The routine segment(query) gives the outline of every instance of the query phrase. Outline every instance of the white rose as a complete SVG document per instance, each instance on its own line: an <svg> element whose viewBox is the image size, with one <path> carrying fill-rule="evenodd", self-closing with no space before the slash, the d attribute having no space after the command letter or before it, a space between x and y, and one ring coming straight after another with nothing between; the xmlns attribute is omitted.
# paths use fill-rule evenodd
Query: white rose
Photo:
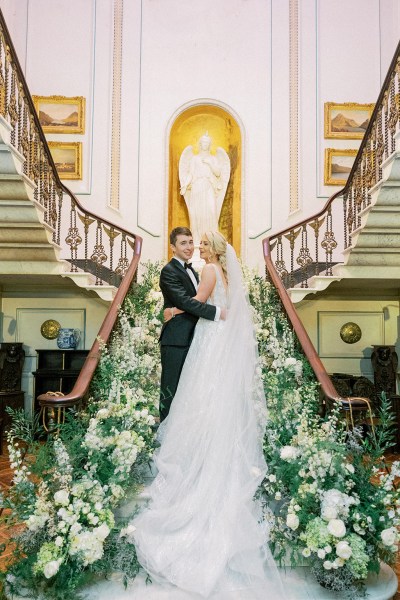
<svg viewBox="0 0 400 600"><path fill-rule="evenodd" d="M333 568L338 568L344 566L345 562L346 561L342 558L338 557L339 558L336 558L332 564Z"/></svg>
<svg viewBox="0 0 400 600"><path fill-rule="evenodd" d="M49 579L54 576L58 572L60 565L60 561L58 560L53 560L55 561L51 561L44 566L43 572L46 578Z"/></svg>
<svg viewBox="0 0 400 600"><path fill-rule="evenodd" d="M343 537L346 533L346 528L344 522L340 519L333 519L328 523L327 528L329 533L335 537L339 538Z"/></svg>
<svg viewBox="0 0 400 600"><path fill-rule="evenodd" d="M281 448L280 455L281 459L289 461L295 459L298 455L298 451L295 447L291 446L285 446Z"/></svg>
<svg viewBox="0 0 400 600"><path fill-rule="evenodd" d="M328 521L332 520L337 518L338 514L337 508L334 506L329 506L329 505L323 507L321 513L322 518Z"/></svg>
<svg viewBox="0 0 400 600"><path fill-rule="evenodd" d="M287 516L286 522L287 526L293 530L295 530L298 528L299 524L299 519L297 515L293 513L289 513Z"/></svg>
<svg viewBox="0 0 400 600"><path fill-rule="evenodd" d="M110 532L110 529L106 523L101 523L103 524L93 530L94 535L95 533L96 538L102 541L106 539Z"/></svg>
<svg viewBox="0 0 400 600"><path fill-rule="evenodd" d="M274 474L270 474L269 476L268 474L268 478L270 482L276 482L276 476Z"/></svg>
<svg viewBox="0 0 400 600"><path fill-rule="evenodd" d="M317 553L318 557L318 558L323 559L325 558L326 554L325 550L323 549L318 549Z"/></svg>
<svg viewBox="0 0 400 600"><path fill-rule="evenodd" d="M382 541L385 546L391 546L397 543L398 537L396 529L393 527L386 529L381 532L381 537Z"/></svg>
<svg viewBox="0 0 400 600"><path fill-rule="evenodd" d="M303 549L302 554L305 557L309 557L311 555L311 551L310 548L307 547Z"/></svg>
<svg viewBox="0 0 400 600"><path fill-rule="evenodd" d="M333 565L331 561L324 561L323 565L324 569L329 570L331 570Z"/></svg>
<svg viewBox="0 0 400 600"><path fill-rule="evenodd" d="M67 490L61 490L57 491L54 495L54 500L56 505L67 506L69 503L69 494Z"/></svg>
<svg viewBox="0 0 400 600"><path fill-rule="evenodd" d="M341 541L336 544L336 552L337 556L341 558L341 559L348 560L352 554L352 550L350 546L347 541Z"/></svg>

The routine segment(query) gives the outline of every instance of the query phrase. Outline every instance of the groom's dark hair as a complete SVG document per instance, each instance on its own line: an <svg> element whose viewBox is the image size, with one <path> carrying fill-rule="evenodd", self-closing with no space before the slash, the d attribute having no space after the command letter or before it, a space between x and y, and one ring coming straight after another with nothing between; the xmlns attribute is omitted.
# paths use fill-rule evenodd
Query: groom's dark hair
<svg viewBox="0 0 400 600"><path fill-rule="evenodd" d="M175 246L176 244L177 236L180 235L192 236L192 233L189 228L185 227L176 227L171 231L170 236L170 244L174 245Z"/></svg>

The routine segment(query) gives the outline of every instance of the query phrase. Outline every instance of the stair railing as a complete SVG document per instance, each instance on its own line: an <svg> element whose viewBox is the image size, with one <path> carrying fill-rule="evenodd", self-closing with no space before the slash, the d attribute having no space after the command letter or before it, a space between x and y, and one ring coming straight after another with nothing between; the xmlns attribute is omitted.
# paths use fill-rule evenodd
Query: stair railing
<svg viewBox="0 0 400 600"><path fill-rule="evenodd" d="M291 288L298 284L303 288L309 288L308 279L315 275L333 276L334 263L343 261L343 251L351 247L353 237L359 230L363 213L371 205L371 196L374 186L381 180L386 161L396 149L396 139L399 135L400 123L400 42L391 63L369 123L344 188L331 196L319 212L263 240L264 253L271 258L268 273L273 269L278 273L286 288ZM342 207L338 207L338 202L342 198Z"/></svg>
<svg viewBox="0 0 400 600"><path fill-rule="evenodd" d="M90 263L95 263L96 285L103 285L102 274L108 270L115 278L114 284L119 284L118 290L83 366L72 392L68 395L42 394L38 399L43 411L44 422L61 421L64 409L78 405L87 393L94 373L100 359L101 343L107 343L118 316L118 311L135 278L141 254L142 238L131 232L114 224L84 208L73 193L62 183L58 174L37 114L3 15L0 9L0 118L10 130L10 142L23 161L23 171L21 177L34 182L34 201L43 214L43 222L51 229L54 245L60 246L62 230L66 230L66 242L70 252L68 259L71 264L71 271L78 272L78 265L83 268Z"/></svg>
<svg viewBox="0 0 400 600"><path fill-rule="evenodd" d="M96 285L103 285L103 279L108 276L108 283L117 286L126 273L135 251L135 234L110 222L83 207L77 198L61 181L44 134L3 15L0 9L0 115L10 131L10 143L18 153L23 165L22 177L29 187L29 179L34 185L33 199L41 214L43 222L51 232L53 244L65 260L69 261L71 272L83 271L94 274Z"/></svg>

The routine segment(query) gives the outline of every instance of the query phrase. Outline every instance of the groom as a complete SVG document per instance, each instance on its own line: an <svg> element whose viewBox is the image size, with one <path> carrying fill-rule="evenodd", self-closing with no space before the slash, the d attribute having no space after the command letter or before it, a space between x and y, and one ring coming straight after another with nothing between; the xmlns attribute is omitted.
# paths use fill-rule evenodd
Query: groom
<svg viewBox="0 0 400 600"><path fill-rule="evenodd" d="M193 235L187 227L177 227L170 232L170 246L174 255L170 262L162 269L159 283L164 299L164 309L171 309L171 318L163 325L160 337L161 351L161 364L162 368L160 396L160 421L164 420L168 415L178 384L183 365L191 343L198 317L218 321L221 315L221 308L204 303L193 298L196 294L199 281L198 275L188 262L192 258L194 250ZM172 307L176 307L186 312L174 316Z"/></svg>

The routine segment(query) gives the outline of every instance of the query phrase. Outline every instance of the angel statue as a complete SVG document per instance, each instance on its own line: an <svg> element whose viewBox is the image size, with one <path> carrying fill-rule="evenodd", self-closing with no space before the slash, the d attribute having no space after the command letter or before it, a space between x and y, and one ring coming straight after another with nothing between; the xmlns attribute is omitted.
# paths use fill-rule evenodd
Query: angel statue
<svg viewBox="0 0 400 600"><path fill-rule="evenodd" d="M187 146L182 152L179 163L180 192L184 197L189 212L190 224L195 246L199 244L202 234L206 231L217 231L219 218L230 175L230 160L224 148L218 147L214 156L210 154L211 139L207 132L199 140L199 153L194 155L192 146Z"/></svg>

